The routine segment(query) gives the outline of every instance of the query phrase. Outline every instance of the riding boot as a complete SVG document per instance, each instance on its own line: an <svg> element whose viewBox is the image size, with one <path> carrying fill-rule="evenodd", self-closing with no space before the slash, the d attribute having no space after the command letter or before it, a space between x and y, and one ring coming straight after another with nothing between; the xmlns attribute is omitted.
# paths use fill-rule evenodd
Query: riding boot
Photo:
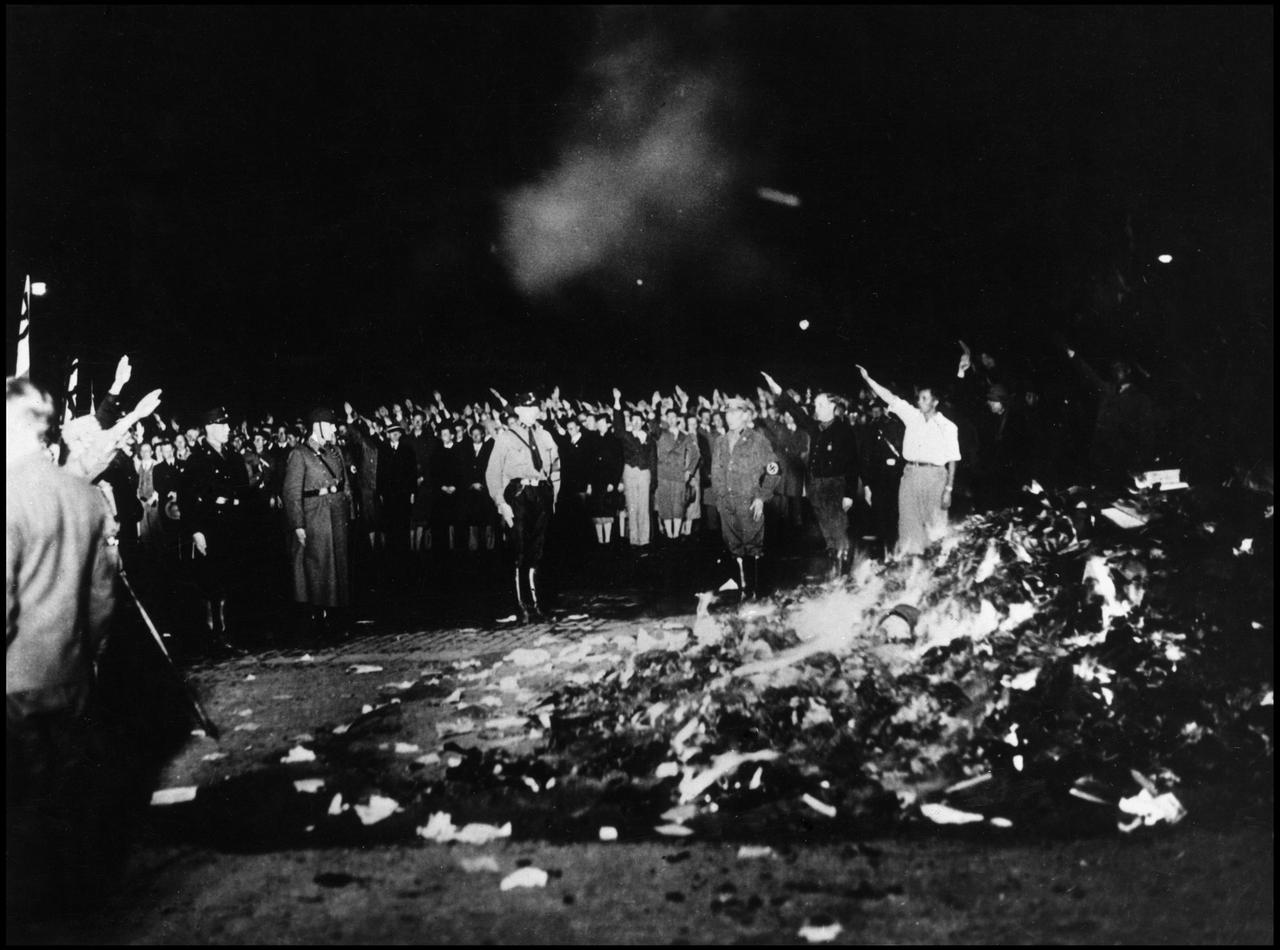
<svg viewBox="0 0 1280 950"><path fill-rule="evenodd" d="M518 565L514 571L514 590L516 603L518 623L523 625L530 623L530 616L523 597L522 588L522 570Z"/></svg>
<svg viewBox="0 0 1280 950"><path fill-rule="evenodd" d="M208 649L213 656L230 654L234 651L226 637L224 613L224 600L212 599L206 602L206 627L208 634Z"/></svg>
<svg viewBox="0 0 1280 950"><path fill-rule="evenodd" d="M537 568L528 568L528 575L529 599L529 617L535 622L542 622L545 618L539 606L536 579Z"/></svg>
<svg viewBox="0 0 1280 950"><path fill-rule="evenodd" d="M837 551L832 554L831 580L836 581L840 580L844 575L847 565L847 556L845 552Z"/></svg>
<svg viewBox="0 0 1280 950"><path fill-rule="evenodd" d="M749 580L749 584L746 589L748 599L755 600L759 594L759 557L748 557L746 560L747 569L746 574Z"/></svg>

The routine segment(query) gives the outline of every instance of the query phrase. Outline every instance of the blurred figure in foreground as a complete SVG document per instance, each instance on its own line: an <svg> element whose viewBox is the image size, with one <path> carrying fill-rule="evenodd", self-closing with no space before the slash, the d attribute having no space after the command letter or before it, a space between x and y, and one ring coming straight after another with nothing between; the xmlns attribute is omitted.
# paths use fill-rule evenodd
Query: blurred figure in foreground
<svg viewBox="0 0 1280 950"><path fill-rule="evenodd" d="M95 664L105 644L108 622L113 610L117 565L106 499L86 480L53 465L45 449L45 437L53 408L49 397L26 379L8 379L6 389L6 790L6 899L10 921L18 913L39 913L83 896L104 882L85 879L95 866L93 824L88 819L96 802L95 781L102 773L89 726L94 699Z"/></svg>

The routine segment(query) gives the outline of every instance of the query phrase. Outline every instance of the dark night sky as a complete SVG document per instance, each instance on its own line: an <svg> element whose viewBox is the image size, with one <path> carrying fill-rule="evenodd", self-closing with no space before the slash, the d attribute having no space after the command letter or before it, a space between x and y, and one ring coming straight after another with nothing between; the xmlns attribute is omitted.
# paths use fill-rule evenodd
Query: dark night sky
<svg viewBox="0 0 1280 950"><path fill-rule="evenodd" d="M120 352L133 354L140 382L163 384L180 405L216 399L233 405L558 381L595 392L608 385L738 377L763 365L841 383L853 356L875 364L951 360L957 334L1030 353L1057 327L1170 367L1213 324L1228 343L1273 315L1273 10L1257 8L370 8L7 7L7 281L12 341L24 273L49 282L51 295L35 303L35 374L56 377L73 351L92 364L102 386ZM1100 330L1088 290L1118 266L1143 286L1145 314ZM761 201L760 185L800 195L799 209ZM1247 370L1273 386L1270 353ZM1172 270L1150 263L1160 250L1176 255ZM801 315L815 322L807 336L794 328Z"/></svg>

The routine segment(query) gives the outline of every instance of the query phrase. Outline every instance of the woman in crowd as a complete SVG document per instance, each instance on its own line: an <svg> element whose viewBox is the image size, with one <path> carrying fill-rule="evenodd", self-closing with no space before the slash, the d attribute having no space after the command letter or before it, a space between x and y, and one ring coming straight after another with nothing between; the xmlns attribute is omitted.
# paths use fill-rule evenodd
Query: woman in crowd
<svg viewBox="0 0 1280 950"><path fill-rule="evenodd" d="M669 540L682 536L685 516L697 482L700 454L696 439L687 432L676 409L672 407L664 410L663 417L664 426L656 445L657 473L656 506L664 534Z"/></svg>
<svg viewBox="0 0 1280 950"><path fill-rule="evenodd" d="M594 418L596 437L592 442L587 464L588 471L587 500L588 512L592 519L598 544L607 545L611 543L615 516L621 517L618 486L622 479L623 455L621 444L612 431L611 419L607 414L602 414Z"/></svg>

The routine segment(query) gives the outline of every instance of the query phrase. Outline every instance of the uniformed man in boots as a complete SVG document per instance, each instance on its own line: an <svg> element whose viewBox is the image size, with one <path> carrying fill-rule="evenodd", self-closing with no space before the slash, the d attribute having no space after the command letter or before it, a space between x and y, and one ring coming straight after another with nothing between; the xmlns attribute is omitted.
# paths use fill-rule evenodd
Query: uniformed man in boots
<svg viewBox="0 0 1280 950"><path fill-rule="evenodd" d="M716 438L712 447L711 481L720 515L722 537L730 554L736 559L740 589L744 596L753 596L759 591L759 559L763 553L765 529L764 506L781 482L781 468L767 436L752 426L753 409L749 400L735 396L726 402L725 415L727 430Z"/></svg>
<svg viewBox="0 0 1280 950"><path fill-rule="evenodd" d="M291 532L293 599L309 608L313 627L323 634L332 623L341 623L343 619L339 614L350 603L350 582L348 530L353 517L352 492L347 476L347 464L336 442L338 416L333 410L317 407L306 417L311 429L307 442L292 449L287 459L283 490L284 509Z"/></svg>
<svg viewBox="0 0 1280 950"><path fill-rule="evenodd" d="M812 416L767 373L762 373L781 410L791 413L799 427L809 433L809 470L808 495L822 533L830 562L830 578L835 579L844 575L850 567L849 513L858 494L859 456L856 435L849 423L837 414L837 397L830 393L820 393L814 398Z"/></svg>
<svg viewBox="0 0 1280 950"><path fill-rule="evenodd" d="M216 408L201 415L205 439L194 446L187 464L184 482L186 497L181 500L182 524L191 539L195 580L205 602L205 624L209 637L208 645L216 651L232 652L236 649L230 643L232 623L228 616L228 601L233 600L233 608L241 606L238 598L242 595L241 570L244 560L247 501L251 494L248 473L242 457L227 444L231 428L225 408Z"/></svg>
<svg viewBox="0 0 1280 950"><path fill-rule="evenodd" d="M486 486L507 529L508 540L513 556L513 584L516 602L516 615L520 623L543 619L538 597L538 569L560 485L560 461L555 441L549 432L538 424L540 409L533 393L522 393L513 400L516 422L497 431L486 471ZM527 580L527 594L522 588Z"/></svg>

